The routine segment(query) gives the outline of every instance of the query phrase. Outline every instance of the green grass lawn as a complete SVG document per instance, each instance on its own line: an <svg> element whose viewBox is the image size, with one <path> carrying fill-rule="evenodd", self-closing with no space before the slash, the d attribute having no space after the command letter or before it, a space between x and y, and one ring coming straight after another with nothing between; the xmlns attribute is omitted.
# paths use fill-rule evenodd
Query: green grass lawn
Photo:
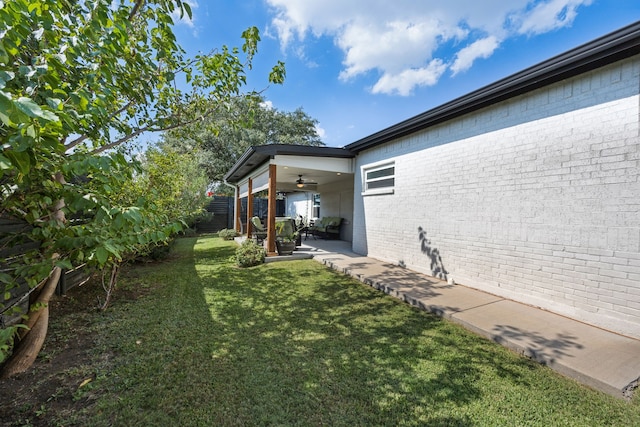
<svg viewBox="0 0 640 427"><path fill-rule="evenodd" d="M91 402L83 412L72 415L72 421L86 425L231 426L267 425L414 426L430 425L491 426L573 426L640 425L640 399L625 402L584 387L460 327L423 312L327 268L312 260L272 263L249 269L237 269L232 260L236 244L209 237L179 239L172 261L132 267L122 274L119 293L133 288L146 290L144 297L114 304L93 326L98 342L95 354L94 381L78 390L77 398Z"/></svg>

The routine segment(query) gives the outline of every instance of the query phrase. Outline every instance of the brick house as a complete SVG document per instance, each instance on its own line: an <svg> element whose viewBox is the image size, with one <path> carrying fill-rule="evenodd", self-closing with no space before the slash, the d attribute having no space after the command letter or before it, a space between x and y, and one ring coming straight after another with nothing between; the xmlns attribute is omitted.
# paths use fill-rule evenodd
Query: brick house
<svg viewBox="0 0 640 427"><path fill-rule="evenodd" d="M354 252L402 265L411 269L542 308L640 339L640 21L374 134L344 147L342 160L350 159L352 167L343 169L341 181L319 183L316 191L321 194L323 214L343 216L346 225L340 237L351 242ZM239 188L252 174L245 157L227 175L228 181ZM281 166L277 149L266 161L273 167L273 191L281 181L275 173ZM298 168L290 161L291 174L314 174L314 166L308 160Z"/></svg>

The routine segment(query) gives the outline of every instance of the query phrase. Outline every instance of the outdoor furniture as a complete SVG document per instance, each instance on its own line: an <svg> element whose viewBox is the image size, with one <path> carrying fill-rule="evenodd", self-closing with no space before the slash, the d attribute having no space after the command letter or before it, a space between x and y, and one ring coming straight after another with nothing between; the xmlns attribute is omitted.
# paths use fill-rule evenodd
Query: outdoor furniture
<svg viewBox="0 0 640 427"><path fill-rule="evenodd" d="M314 225L309 227L310 230L314 236L318 236L322 238L331 239L339 239L340 235L340 227L342 223L342 218L338 217L324 217L317 221L316 221Z"/></svg>
<svg viewBox="0 0 640 427"><path fill-rule="evenodd" d="M305 236L305 240L307 240L311 234L315 241L317 237L313 234L314 220L310 220L301 230L301 235L303 232Z"/></svg>
<svg viewBox="0 0 640 427"><path fill-rule="evenodd" d="M295 229L294 221L289 217L276 217L275 221L276 223L276 238L281 240L293 236Z"/></svg>
<svg viewBox="0 0 640 427"><path fill-rule="evenodd" d="M305 237L305 240L307 240L309 236L310 232L312 237L313 236L315 240L315 237L311 232L310 227L311 226L305 226L300 230L300 234L304 233Z"/></svg>
<svg viewBox="0 0 640 427"><path fill-rule="evenodd" d="M276 240L293 240L296 242L296 246L300 246L301 242L300 230L301 225L299 226L293 218L287 217L276 217Z"/></svg>
<svg viewBox="0 0 640 427"><path fill-rule="evenodd" d="M257 244L261 244L267 236L267 229L263 226L261 221L259 217L255 216L251 218L252 228L252 237L256 242Z"/></svg>
<svg viewBox="0 0 640 427"><path fill-rule="evenodd" d="M289 217L277 217L275 221L276 241L276 246L277 250L280 255L289 255L301 244L299 231L294 220Z"/></svg>

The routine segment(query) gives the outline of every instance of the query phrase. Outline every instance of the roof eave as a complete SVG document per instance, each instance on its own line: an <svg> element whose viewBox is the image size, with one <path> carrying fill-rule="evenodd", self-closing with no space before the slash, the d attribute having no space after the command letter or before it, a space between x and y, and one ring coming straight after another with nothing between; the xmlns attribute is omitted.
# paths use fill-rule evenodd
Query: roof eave
<svg viewBox="0 0 640 427"><path fill-rule="evenodd" d="M603 66L640 53L640 21L552 58L430 110L345 146L345 148L356 153L398 138L514 97L584 73Z"/></svg>
<svg viewBox="0 0 640 427"><path fill-rule="evenodd" d="M325 147L286 144L268 144L270 145L254 146L250 147L224 176L224 181L232 184L238 182L245 176L265 163L265 161L279 155L315 156L320 157L353 158L356 154L345 148ZM241 173L240 172L243 168L247 169Z"/></svg>

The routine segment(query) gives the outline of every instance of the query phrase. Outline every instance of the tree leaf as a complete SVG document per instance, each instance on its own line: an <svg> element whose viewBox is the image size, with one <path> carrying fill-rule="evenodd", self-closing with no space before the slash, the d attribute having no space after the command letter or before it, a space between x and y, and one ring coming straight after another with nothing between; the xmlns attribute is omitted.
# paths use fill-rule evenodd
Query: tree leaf
<svg viewBox="0 0 640 427"><path fill-rule="evenodd" d="M98 247L95 253L97 261L102 265L106 263L107 259L108 259L109 253L104 247Z"/></svg>
<svg viewBox="0 0 640 427"><path fill-rule="evenodd" d="M0 71L0 89L5 87L6 83L9 81L13 80L14 76L15 78L15 73L10 71Z"/></svg>
<svg viewBox="0 0 640 427"><path fill-rule="evenodd" d="M188 17L191 21L192 17L192 11L191 6L187 3L189 2L184 2L182 5L184 9L184 10L188 16Z"/></svg>
<svg viewBox="0 0 640 427"><path fill-rule="evenodd" d="M9 117L2 111L0 111L0 121L6 125L9 126L13 123Z"/></svg>
<svg viewBox="0 0 640 427"><path fill-rule="evenodd" d="M0 91L0 120L6 125L11 127L14 126L15 121L11 119L10 113L11 115L11 110L15 110L11 97L11 95L4 92Z"/></svg>
<svg viewBox="0 0 640 427"><path fill-rule="evenodd" d="M31 158L28 152L24 151L19 152L12 150L7 150L3 153L10 159L12 165L25 175L28 174L31 168Z"/></svg>
<svg viewBox="0 0 640 427"><path fill-rule="evenodd" d="M11 283L12 281L12 277L9 275L5 273L0 272L0 282L5 283Z"/></svg>
<svg viewBox="0 0 640 427"><path fill-rule="evenodd" d="M66 259L62 259L64 260L60 260L56 261L55 265L63 269L65 269L69 270L73 268L72 264L71 264L70 260Z"/></svg>
<svg viewBox="0 0 640 427"><path fill-rule="evenodd" d="M30 117L37 118L41 118L50 121L57 121L59 120L58 116L53 113L49 111L44 110L37 104L29 98L25 97L19 97L15 102L16 107L21 111L26 114Z"/></svg>
<svg viewBox="0 0 640 427"><path fill-rule="evenodd" d="M11 161L6 157L1 154L0 155L0 170L7 170L11 168Z"/></svg>

